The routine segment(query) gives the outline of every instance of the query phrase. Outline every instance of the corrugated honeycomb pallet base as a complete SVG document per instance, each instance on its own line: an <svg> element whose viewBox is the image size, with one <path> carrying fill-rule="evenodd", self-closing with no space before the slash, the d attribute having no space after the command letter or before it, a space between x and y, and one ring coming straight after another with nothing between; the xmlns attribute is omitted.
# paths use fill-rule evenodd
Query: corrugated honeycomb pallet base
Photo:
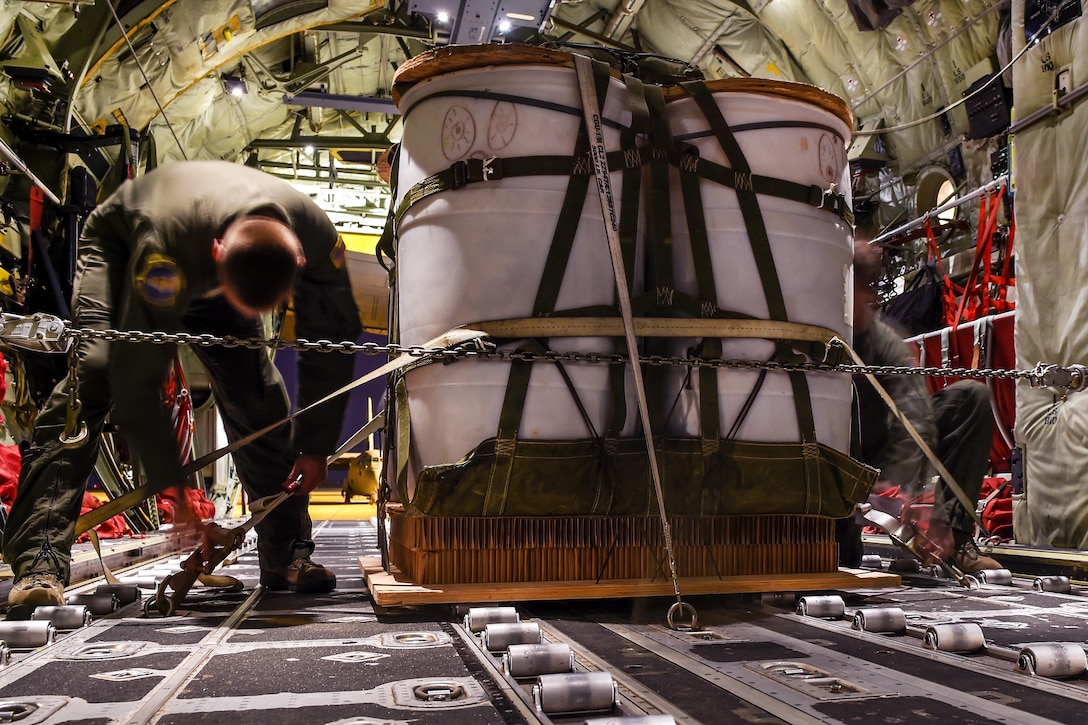
<svg viewBox="0 0 1088 725"><path fill-rule="evenodd" d="M669 579L558 581L424 585L413 582L392 566L390 571L383 570L379 557L359 557L360 566L375 604L382 607L529 602L533 601L654 597L674 597L673 583ZM832 572L770 576L762 575L681 578L678 585L684 597L696 595L818 591L854 589L892 588L902 586L899 575L867 570L839 569Z"/></svg>
<svg viewBox="0 0 1088 725"><path fill-rule="evenodd" d="M607 579L669 579L670 571L665 547L533 548L507 548L476 550L423 550L411 548L393 539L390 543L390 561L412 580L422 584L569 581ZM837 570L837 547L833 542L803 544L674 546L678 575L683 577L753 575L771 576L781 574L818 573Z"/></svg>
<svg viewBox="0 0 1088 725"><path fill-rule="evenodd" d="M652 516L513 517L434 517L405 514L399 506L389 507L390 564L408 580L419 585L536 583L540 582L593 582L603 580L669 581L670 573L660 518ZM812 516L759 515L753 516L675 517L669 520L678 575L685 578L766 577L836 573L838 557L833 520Z"/></svg>

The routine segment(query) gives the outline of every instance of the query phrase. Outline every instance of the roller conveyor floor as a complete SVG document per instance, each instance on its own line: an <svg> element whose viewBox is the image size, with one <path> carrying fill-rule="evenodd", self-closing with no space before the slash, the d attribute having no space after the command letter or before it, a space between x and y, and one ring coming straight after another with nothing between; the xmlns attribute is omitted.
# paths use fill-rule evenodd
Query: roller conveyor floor
<svg viewBox="0 0 1088 725"><path fill-rule="evenodd" d="M1088 619L1088 585L1074 580L1060 591L1045 591L1032 576L967 589L925 571L905 574L900 588L785 594L684 597L698 611L698 628L681 632L664 626L670 598L590 600L384 609L373 605L358 565L359 557L377 553L376 532L369 521L328 521L317 524L318 559L338 571L338 590L326 595L294 595L257 588L256 555L250 550L225 571L245 582L241 593L194 589L176 617L146 617L137 601L92 619L89 626L57 630L50 643L12 648L10 662L0 670L0 719L29 723L419 723L892 723L1082 723L1088 700L1088 676L1083 665ZM153 577L177 559L165 557L119 572L125 578ZM97 581L70 590L93 592Z"/></svg>

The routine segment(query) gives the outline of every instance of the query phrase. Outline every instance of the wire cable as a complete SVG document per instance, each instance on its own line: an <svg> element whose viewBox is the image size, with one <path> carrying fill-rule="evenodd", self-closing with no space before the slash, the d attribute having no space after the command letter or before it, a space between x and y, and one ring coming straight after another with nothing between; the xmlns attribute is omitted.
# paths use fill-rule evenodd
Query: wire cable
<svg viewBox="0 0 1088 725"><path fill-rule="evenodd" d="M983 91L1001 76L1024 56L1028 51L1032 49L1043 36L1045 32L1049 32L1050 27L1067 4L1068 0L1059 4L1045 22L1028 41L1020 52L986 82L974 91L952 104L930 115L899 125L870 130L858 130L853 133L854 138L877 135L909 129L937 119L951 110L962 105Z"/></svg>
<svg viewBox="0 0 1088 725"><path fill-rule="evenodd" d="M184 159L190 160L154 89L150 79L132 43L128 33L115 9L113 0L106 0L106 4L114 18L143 78L160 112Z"/></svg>

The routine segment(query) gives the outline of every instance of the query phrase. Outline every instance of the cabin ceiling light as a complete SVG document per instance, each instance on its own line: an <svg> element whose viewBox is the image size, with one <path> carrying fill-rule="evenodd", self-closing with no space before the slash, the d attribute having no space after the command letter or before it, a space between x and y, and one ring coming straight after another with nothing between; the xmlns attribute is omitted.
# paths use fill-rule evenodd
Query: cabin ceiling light
<svg viewBox="0 0 1088 725"><path fill-rule="evenodd" d="M248 88L245 79L229 76L223 76L222 81L225 92L232 96L241 96L248 93Z"/></svg>

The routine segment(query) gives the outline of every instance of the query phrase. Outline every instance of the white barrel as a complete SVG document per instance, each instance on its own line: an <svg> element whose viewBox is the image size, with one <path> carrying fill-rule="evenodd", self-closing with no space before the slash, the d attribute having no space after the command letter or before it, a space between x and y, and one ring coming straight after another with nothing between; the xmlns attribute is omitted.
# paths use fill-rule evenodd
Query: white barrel
<svg viewBox="0 0 1088 725"><path fill-rule="evenodd" d="M420 344L456 326L478 321L530 317L570 176L561 175L504 177L437 193L418 201L404 215L398 227L397 286L400 343ZM405 64L397 73L397 85L406 88L397 100L404 122L397 182L397 204L418 181L468 159L573 155L583 111L571 55L542 49L457 49L450 49L428 66ZM413 456L409 463L409 491L422 466L456 462L496 431L510 369L509 363L490 362L483 364L430 365L407 373L406 383L412 426ZM595 185L591 181L555 307L560 310L615 303L611 261ZM519 439L583 439L591 437L565 383L553 365L534 365L520 428ZM605 430L612 404L606 365L570 365L566 368L598 433ZM603 108L605 145L609 151L619 149L617 124L630 124L623 81L613 75ZM614 352L613 340L592 338L553 338L549 345L556 351ZM515 101L464 96L478 91L519 99ZM622 171L610 174L617 199L622 192Z"/></svg>
<svg viewBox="0 0 1088 725"><path fill-rule="evenodd" d="M929 626L924 633L923 644L927 648L940 651L961 653L968 652L976 652L986 647L985 638L981 626L976 623L949 623Z"/></svg>
<svg viewBox="0 0 1088 725"><path fill-rule="evenodd" d="M541 675L534 686L533 693L537 709L545 713L566 713L597 712L611 710L616 700L616 686L612 677L608 672L593 672L550 674Z"/></svg>
<svg viewBox="0 0 1088 725"><path fill-rule="evenodd" d="M843 617L845 613L845 604L843 598L837 595L802 596L798 601L796 608L797 613L802 616L837 619Z"/></svg>
<svg viewBox="0 0 1088 725"><path fill-rule="evenodd" d="M883 568L882 558L878 555L872 554L874 555L863 555L861 565L864 568L879 570Z"/></svg>
<svg viewBox="0 0 1088 725"><path fill-rule="evenodd" d="M474 633L482 632L489 623L516 623L520 621L520 617L515 607L508 606L504 607L471 607L464 617L465 628Z"/></svg>
<svg viewBox="0 0 1088 725"><path fill-rule="evenodd" d="M1055 642L1053 643L1036 643L1023 646L1017 661L1018 669L1029 674L1044 677L1064 678L1081 676L1088 667L1088 658L1081 644L1066 642Z"/></svg>
<svg viewBox="0 0 1088 725"><path fill-rule="evenodd" d="M852 624L853 628L862 631L880 633L903 633L906 629L906 617L904 611L897 607L881 607L855 611Z"/></svg>
<svg viewBox="0 0 1088 725"><path fill-rule="evenodd" d="M511 644L503 656L504 671L513 678L533 677L541 675L569 672L573 670L575 660L573 652L566 643L541 643L537 644Z"/></svg>
<svg viewBox="0 0 1088 725"><path fill-rule="evenodd" d="M542 640L542 635L539 626L536 622L528 622L506 623L487 624L481 636L481 644L488 652L500 652L504 651L513 644L539 644Z"/></svg>
<svg viewBox="0 0 1088 725"><path fill-rule="evenodd" d="M849 113L842 100L807 85L750 79L728 79L706 83L754 174L827 189L834 185L850 204L850 181L846 152L851 136ZM852 228L830 211L804 203L761 194L758 198L789 321L827 327L849 342L852 334ZM766 320L770 315L735 190L703 178L699 182L718 307ZM737 440L776 442L800 440L791 387L787 374L771 373L736 433ZM815 374L807 376L818 441L843 452L849 449L851 378L845 375ZM700 158L729 167L726 157L694 99L677 91L670 94L667 113L674 138L698 148ZM665 393L666 410L677 405L665 428L668 435L700 436L699 375L692 375L688 388L685 369L669 368ZM698 294L682 193L673 171L671 207L676 290ZM757 380L757 372L722 368L718 373L719 424L723 434L731 429ZM723 358L767 360L774 348L767 340L726 340L722 342ZM669 340L669 355L683 355L697 340L680 338Z"/></svg>

